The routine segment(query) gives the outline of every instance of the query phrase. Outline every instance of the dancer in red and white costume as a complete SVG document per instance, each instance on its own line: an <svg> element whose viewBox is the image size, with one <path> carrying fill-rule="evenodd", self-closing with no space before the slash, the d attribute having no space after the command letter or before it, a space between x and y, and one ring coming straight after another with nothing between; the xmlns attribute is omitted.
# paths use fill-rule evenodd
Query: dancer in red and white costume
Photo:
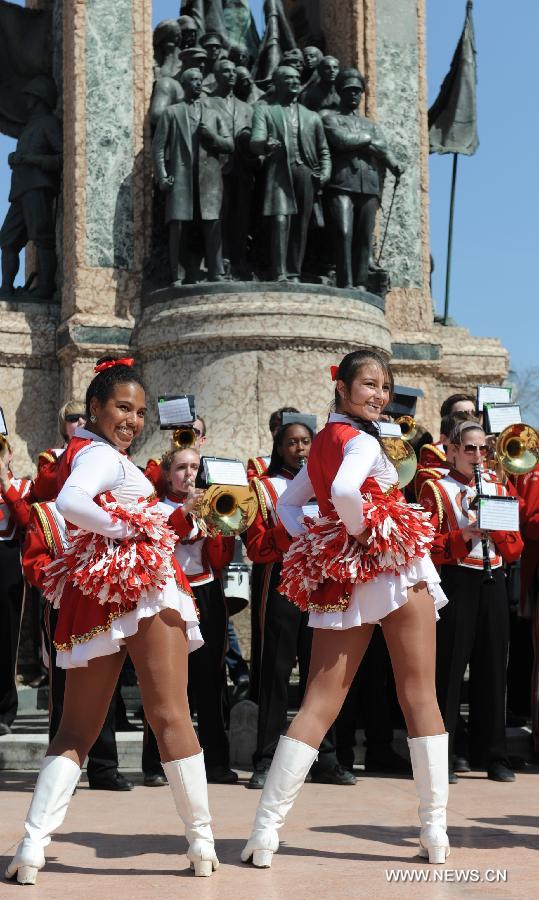
<svg viewBox="0 0 539 900"><path fill-rule="evenodd" d="M157 739L163 765L189 844L187 855L196 875L210 875L218 865L211 831L204 760L192 725L187 698L187 653L203 644L189 583L173 556L176 537L157 510L151 484L124 453L143 428L146 405L144 388L131 359L115 360L109 357L99 362L86 396L87 429L78 429L60 460L57 508L69 525L70 546L47 569L44 586L48 596L60 608L55 637L59 665L67 669L63 716L57 733L47 749L25 824L26 834L6 872L7 878L17 876L19 883L33 883L45 862L44 851L52 834L62 823L83 762L102 725L127 649L136 669L146 714Z"/></svg>
<svg viewBox="0 0 539 900"><path fill-rule="evenodd" d="M279 845L278 832L312 764L324 734L336 718L370 640L375 624L381 624L392 662L400 705L406 720L413 771L420 802L420 854L433 862L444 862L450 850L445 828L448 787L447 736L437 703L435 687L435 634L436 610L447 602L437 573L427 553L435 533L424 511L407 505L397 489L397 472L382 451L375 424L390 398L394 379L384 359L373 351L361 350L347 355L331 373L336 383L335 412L313 442L308 464L290 484L278 502L277 511L289 533L299 535L284 558L281 590L302 608L308 608L314 633L309 678L304 700L286 735L281 737L258 808L252 833L241 857L259 867L268 867ZM322 518L301 525L301 508L315 494Z"/></svg>

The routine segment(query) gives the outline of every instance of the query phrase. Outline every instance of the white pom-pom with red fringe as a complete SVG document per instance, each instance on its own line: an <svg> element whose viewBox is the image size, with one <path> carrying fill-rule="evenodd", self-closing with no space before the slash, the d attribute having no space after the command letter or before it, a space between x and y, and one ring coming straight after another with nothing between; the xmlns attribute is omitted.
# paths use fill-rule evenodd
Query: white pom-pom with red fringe
<svg viewBox="0 0 539 900"><path fill-rule="evenodd" d="M75 584L84 595L98 598L100 604L111 603L131 609L142 599L163 588L168 580L174 577L172 557L177 537L168 525L165 517L151 504L140 502L124 506L100 497L99 504L113 519L127 522L131 527L131 537L119 541L77 528L69 531L70 546L63 554L51 562L45 570L44 591L51 602L58 607L66 585Z"/></svg>
<svg viewBox="0 0 539 900"><path fill-rule="evenodd" d="M366 582L383 573L397 573L415 560L426 555L434 539L435 529L429 520L431 515L418 506L408 504L400 499L389 499L386 504L380 505L364 502L365 529L370 531L365 545L361 544L348 532L336 513L316 520L305 518L304 523L309 529L295 540L284 557L279 590L303 610L308 610L311 594L326 581L330 580L340 584Z"/></svg>

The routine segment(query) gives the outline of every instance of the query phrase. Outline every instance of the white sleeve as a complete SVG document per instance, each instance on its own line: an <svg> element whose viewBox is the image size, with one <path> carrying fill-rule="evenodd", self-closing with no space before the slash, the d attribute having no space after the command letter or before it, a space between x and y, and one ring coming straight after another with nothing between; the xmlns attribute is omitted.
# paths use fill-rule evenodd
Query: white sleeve
<svg viewBox="0 0 539 900"><path fill-rule="evenodd" d="M303 533L306 529L298 520L303 516L303 507L315 494L308 473L306 465L299 472L293 480L289 482L284 492L278 500L277 505L277 514L290 536L297 536Z"/></svg>
<svg viewBox="0 0 539 900"><path fill-rule="evenodd" d="M123 482L125 475L118 453L110 446L100 443L94 443L80 450L74 458L71 473L62 488L56 501L57 508L66 521L87 531L97 533L112 539L123 539L130 534L130 526L125 522L114 522L109 514L95 503L93 499L98 494L116 489Z"/></svg>
<svg viewBox="0 0 539 900"><path fill-rule="evenodd" d="M363 514L363 501L360 491L361 486L369 475L377 458L381 452L381 448L375 437L362 433L347 442L344 449L344 458L331 487L331 498L337 513L347 530L349 534L358 534L364 529L365 521Z"/></svg>
<svg viewBox="0 0 539 900"><path fill-rule="evenodd" d="M199 539L205 539L207 535L203 534L196 520L192 518L193 525L190 532L186 538L182 539L182 542L191 542L198 538ZM160 501L156 504L156 508L168 519L176 510L168 504Z"/></svg>

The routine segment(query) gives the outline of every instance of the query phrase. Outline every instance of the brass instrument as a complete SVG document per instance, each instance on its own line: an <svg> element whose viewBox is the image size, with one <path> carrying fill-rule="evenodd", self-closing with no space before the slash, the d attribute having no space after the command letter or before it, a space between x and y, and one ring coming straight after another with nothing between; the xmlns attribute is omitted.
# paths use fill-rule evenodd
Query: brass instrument
<svg viewBox="0 0 539 900"><path fill-rule="evenodd" d="M495 458L508 474L522 475L532 471L539 461L539 432L531 426L521 423L509 426L500 433L496 441L494 453Z"/></svg>
<svg viewBox="0 0 539 900"><path fill-rule="evenodd" d="M412 416L404 415L395 419L395 424L400 425L402 436L402 440L407 441L413 440L417 434L417 422Z"/></svg>
<svg viewBox="0 0 539 900"><path fill-rule="evenodd" d="M417 458L413 449L404 438L392 437L382 437L381 442L387 456L397 470L399 488L403 489L407 485L412 481L415 476L417 468Z"/></svg>
<svg viewBox="0 0 539 900"><path fill-rule="evenodd" d="M195 446L197 436L191 425L184 425L175 429L172 436L172 442L177 450L189 449Z"/></svg>
<svg viewBox="0 0 539 900"><path fill-rule="evenodd" d="M210 535L218 533L224 536L234 536L246 531L255 519L258 508L258 500L254 489L249 486L227 485L214 484L206 489L197 504L196 515L204 520Z"/></svg>

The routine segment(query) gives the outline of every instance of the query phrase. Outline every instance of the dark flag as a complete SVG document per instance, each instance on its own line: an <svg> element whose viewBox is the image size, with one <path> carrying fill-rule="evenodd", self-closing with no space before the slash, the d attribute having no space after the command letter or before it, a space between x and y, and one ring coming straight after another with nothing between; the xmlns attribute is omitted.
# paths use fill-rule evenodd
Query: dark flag
<svg viewBox="0 0 539 900"><path fill-rule="evenodd" d="M254 58L257 52L260 40L252 12L251 11L249 0L224 0L224 17L227 29L232 43L241 44L245 45Z"/></svg>
<svg viewBox="0 0 539 900"><path fill-rule="evenodd" d="M268 86L284 52L296 48L296 42L292 31L283 8L282 0L265 0L264 9L266 24L264 35L261 42L253 70L253 77L258 84Z"/></svg>
<svg viewBox="0 0 539 900"><path fill-rule="evenodd" d="M12 137L19 137L27 118L26 103L22 90L31 79L40 74L51 74L51 17L48 11L27 9L4 0L0 0L0 132Z"/></svg>
<svg viewBox="0 0 539 900"><path fill-rule="evenodd" d="M468 0L466 8L466 17L463 30L451 63L450 69L444 80L437 98L428 113L430 152L442 154L447 153L473 155L478 147L476 88L477 80L475 39L472 10L473 3Z"/></svg>

